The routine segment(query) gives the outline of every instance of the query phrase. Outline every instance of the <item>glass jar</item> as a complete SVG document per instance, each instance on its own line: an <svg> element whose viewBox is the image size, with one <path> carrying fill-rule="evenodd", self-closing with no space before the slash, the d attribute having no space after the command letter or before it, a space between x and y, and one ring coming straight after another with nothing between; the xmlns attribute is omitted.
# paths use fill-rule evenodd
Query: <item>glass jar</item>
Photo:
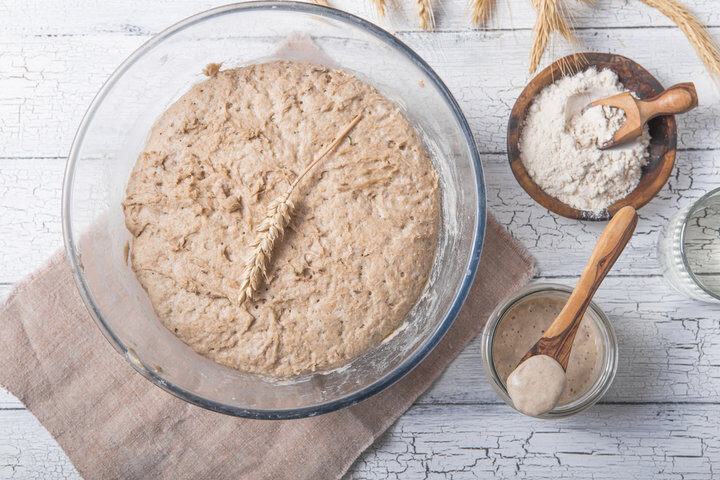
<svg viewBox="0 0 720 480"><path fill-rule="evenodd" d="M567 417L578 413L588 408L594 404L606 393L613 381L617 370L618 354L618 345L614 330L607 316L595 303L591 302L585 315L586 321L593 321L599 334L601 350L599 354L601 367L597 379L583 394L566 404L557 406L549 412L538 416L538 418L553 419ZM515 306L529 299L549 296L567 300L572 292L572 288L560 284L540 283L527 286L516 291L498 305L486 323L482 335L481 343L483 367L490 384L503 401L510 406L515 408L507 392L506 386L496 369L493 357L493 342L497 328L502 322L508 312Z"/></svg>
<svg viewBox="0 0 720 480"><path fill-rule="evenodd" d="M684 207L673 216L660 234L658 242L658 253L664 276L676 290L694 299L709 302L717 302L720 298L720 188L708 193L696 201Z"/></svg>

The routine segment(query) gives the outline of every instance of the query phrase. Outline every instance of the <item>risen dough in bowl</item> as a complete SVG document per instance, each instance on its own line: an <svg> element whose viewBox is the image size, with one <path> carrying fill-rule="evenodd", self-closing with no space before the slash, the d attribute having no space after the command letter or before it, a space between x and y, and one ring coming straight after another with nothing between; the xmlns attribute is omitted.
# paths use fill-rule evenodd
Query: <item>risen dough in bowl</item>
<svg viewBox="0 0 720 480"><path fill-rule="evenodd" d="M154 126L129 180L124 208L127 227L134 237L131 264L163 324L192 348L222 364L250 372L282 377L341 366L378 344L401 324L425 287L433 261L439 221L440 202L437 175L415 131L396 106L354 76L315 65L279 61L218 72L189 91L167 110ZM297 209L283 238L277 242L265 282L255 301L237 302L239 278L268 203L286 191L299 172L360 111L364 117L335 152L319 164L292 197Z"/></svg>

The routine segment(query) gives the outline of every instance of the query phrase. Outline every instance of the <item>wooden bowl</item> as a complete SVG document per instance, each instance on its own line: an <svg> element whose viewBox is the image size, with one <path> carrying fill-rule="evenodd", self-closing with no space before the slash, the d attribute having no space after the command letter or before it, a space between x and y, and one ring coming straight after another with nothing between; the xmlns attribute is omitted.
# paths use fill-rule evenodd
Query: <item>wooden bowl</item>
<svg viewBox="0 0 720 480"><path fill-rule="evenodd" d="M630 194L614 203L598 214L574 208L547 194L531 179L520 158L519 143L521 131L529 108L536 96L547 86L553 83L564 75L572 75L594 65L599 71L608 68L617 74L621 83L639 98L644 99L658 94L664 90L660 83L646 70L634 61L620 55L600 53L582 53L568 56L552 64L538 74L526 87L520 95L511 112L508 124L507 143L509 162L514 175L518 182L533 199L551 211L569 218L591 220L607 220L621 208L628 205L638 209L648 203L660 190L669 178L674 164L677 140L677 130L674 116L664 116L655 118L648 123L650 137L649 156L638 186Z"/></svg>

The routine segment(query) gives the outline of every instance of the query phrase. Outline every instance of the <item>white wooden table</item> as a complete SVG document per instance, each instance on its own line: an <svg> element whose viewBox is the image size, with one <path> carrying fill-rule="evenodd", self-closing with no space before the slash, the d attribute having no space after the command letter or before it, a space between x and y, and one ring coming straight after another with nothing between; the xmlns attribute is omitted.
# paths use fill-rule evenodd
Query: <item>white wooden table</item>
<svg viewBox="0 0 720 480"><path fill-rule="evenodd" d="M666 188L641 212L636 235L595 298L613 320L620 344L620 362L616 381L601 403L581 415L561 421L532 420L519 416L498 400L483 376L478 341L470 345L426 394L355 464L348 478L459 479L491 476L533 478L720 478L720 306L694 302L673 291L661 276L655 248L659 230L679 207L720 184L720 96L684 37L669 21L637 0L598 0L595 8L583 7L575 11L582 49L621 53L641 63L665 85L692 79L699 88L701 107L678 120L679 138L676 168ZM207 0L125 0L0 0L0 277L0 296L61 246L60 193L65 159L77 125L93 96L114 68L134 49L170 23L223 2ZM527 61L535 12L526 0L501 1L498 16L487 32L470 29L466 0L437 0L437 33L419 32L409 4L391 21L378 22L395 33L429 62L446 82L471 122L486 173L489 209L534 254L539 266L537 280L574 284L603 225L560 218L535 204L513 179L505 156L505 127L510 108L528 79ZM0 478L79 479L62 450L19 401L0 389ZM716 0L687 0L716 37L720 39L720 12ZM368 1L336 0L334 4L377 22ZM569 51L559 46L556 57Z"/></svg>

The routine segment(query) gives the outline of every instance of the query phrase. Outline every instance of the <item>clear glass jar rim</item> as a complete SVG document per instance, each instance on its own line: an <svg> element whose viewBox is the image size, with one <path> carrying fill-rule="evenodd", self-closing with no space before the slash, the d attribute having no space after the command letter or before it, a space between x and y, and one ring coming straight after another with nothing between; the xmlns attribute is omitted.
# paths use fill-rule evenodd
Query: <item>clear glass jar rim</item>
<svg viewBox="0 0 720 480"><path fill-rule="evenodd" d="M720 193L720 187L719 187L708 192L689 205L688 211L683 220L680 232L680 255L685 269L694 283L698 287L704 292L716 300L720 300L720 293L714 292L706 287L699 279L695 273L691 268L686 256L685 241L685 236L690 219L699 204Z"/></svg>

